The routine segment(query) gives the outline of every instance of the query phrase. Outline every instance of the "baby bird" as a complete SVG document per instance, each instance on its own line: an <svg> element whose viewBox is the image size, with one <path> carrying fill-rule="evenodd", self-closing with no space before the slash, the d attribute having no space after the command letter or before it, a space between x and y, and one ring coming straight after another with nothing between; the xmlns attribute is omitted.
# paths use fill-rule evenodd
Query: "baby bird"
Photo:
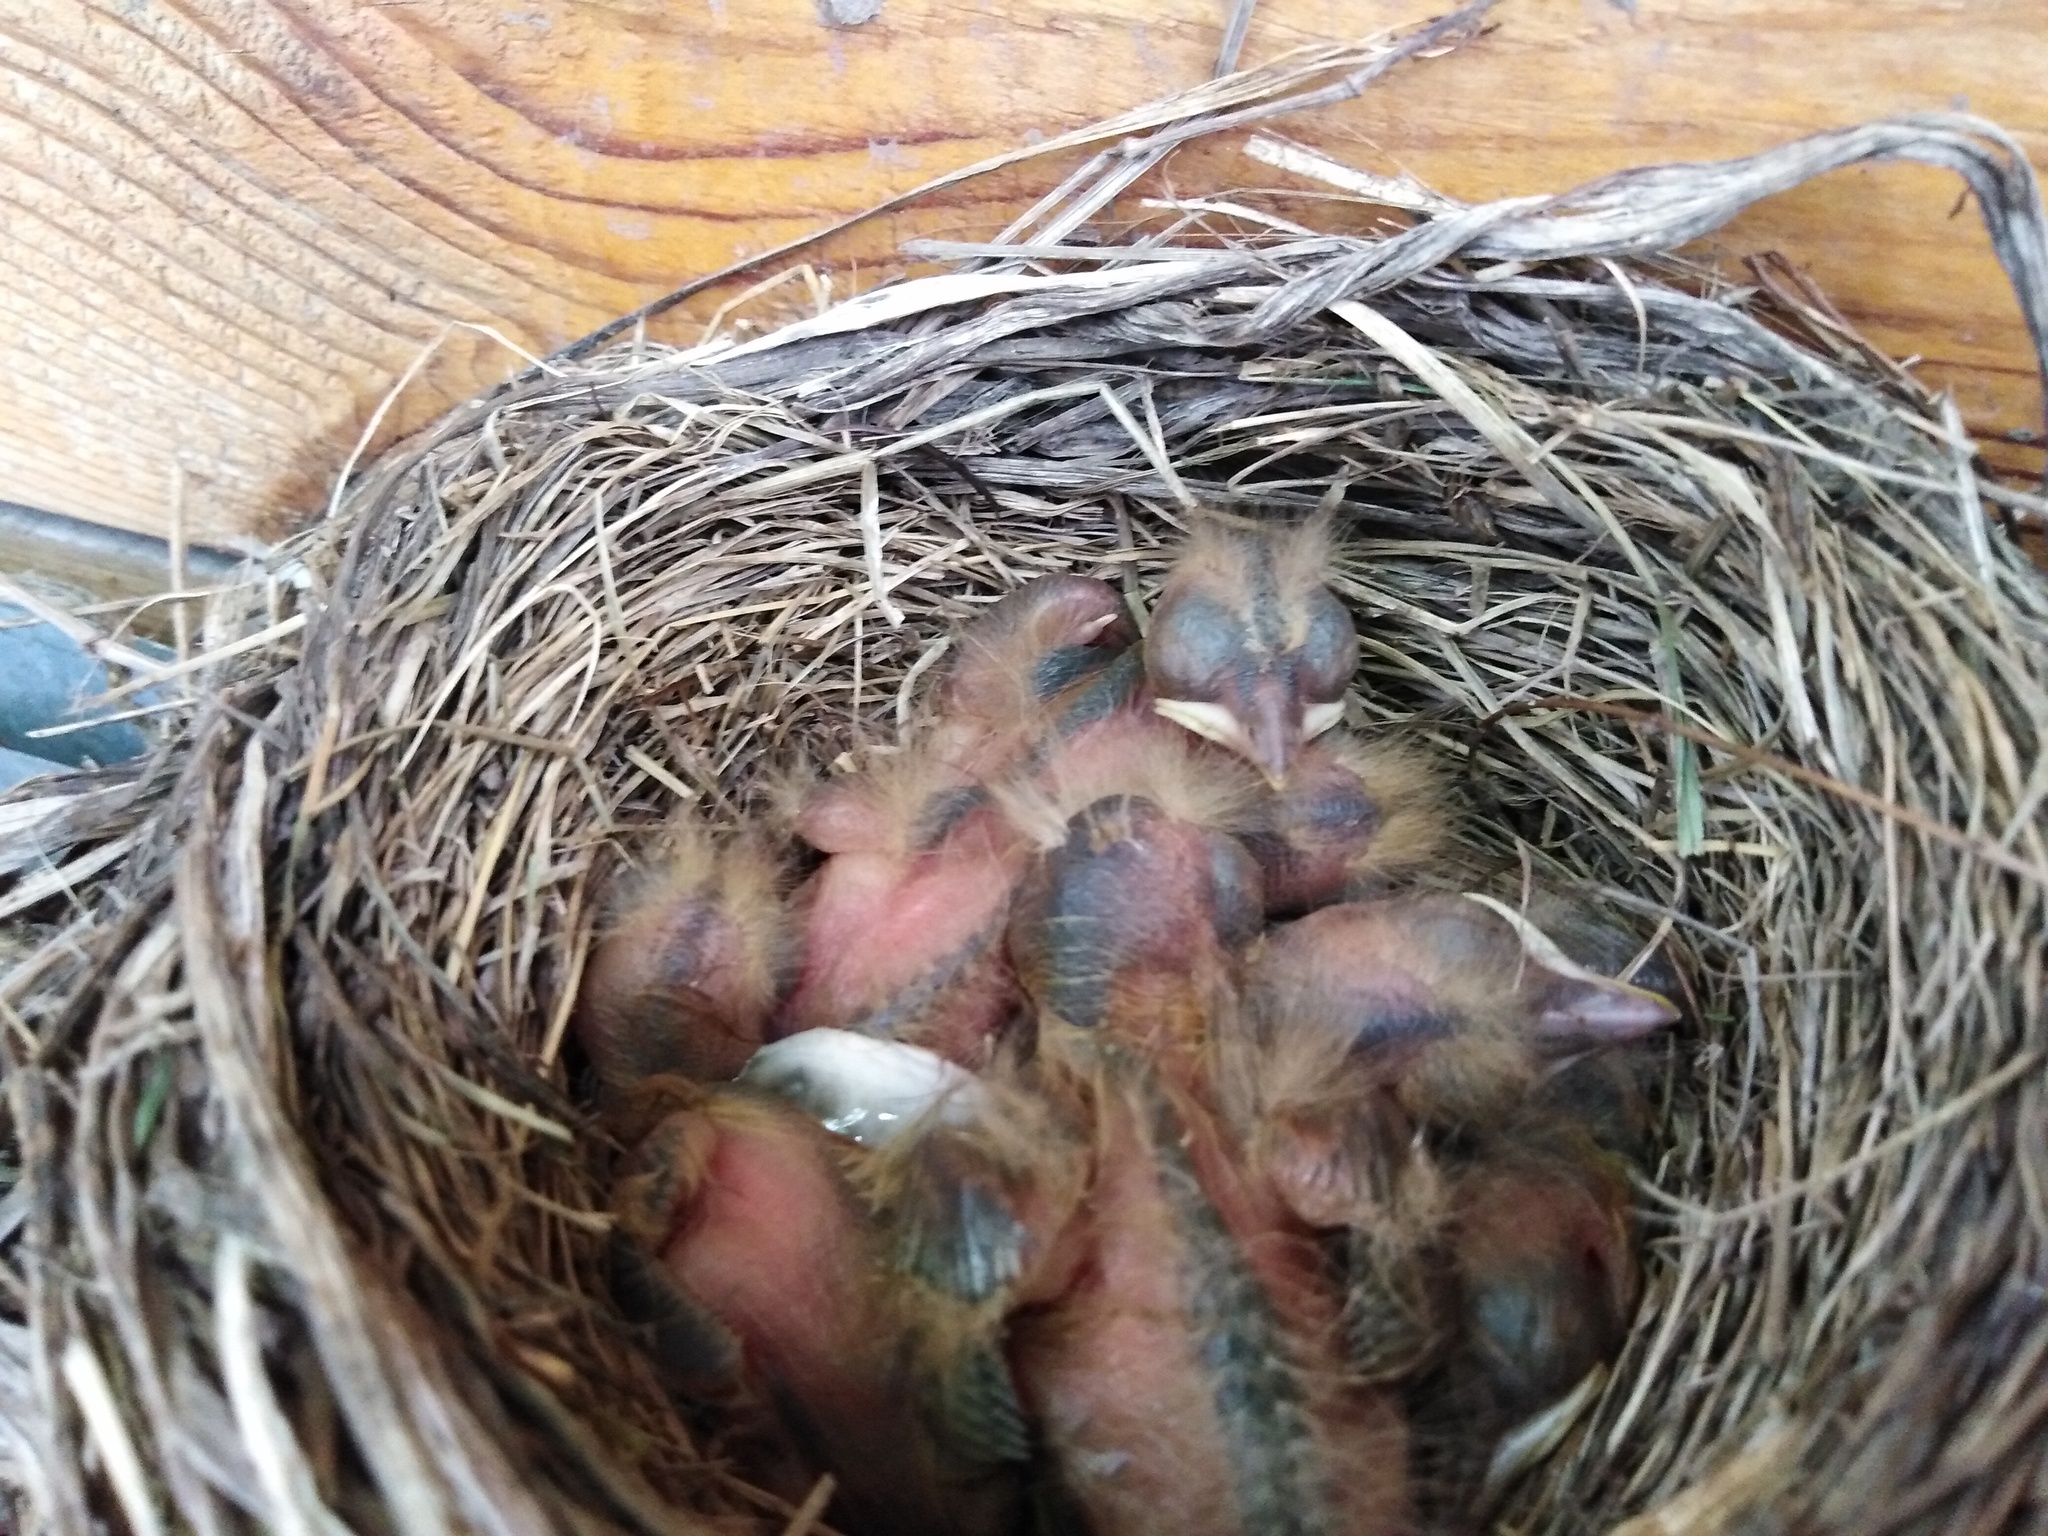
<svg viewBox="0 0 2048 1536"><path fill-rule="evenodd" d="M614 1281L623 1310L647 1327L656 1362L680 1397L715 1414L746 1471L770 1490L798 1499L825 1472L838 1481L829 1519L846 1532L1006 1536L1021 1529L1030 1443L997 1340L963 1325L964 1307L905 1279L891 1234L861 1193L869 1152L821 1126L806 1109L750 1085L707 1090L671 1078L645 1084L630 1111L652 1121L613 1188L620 1235Z"/></svg>
<svg viewBox="0 0 2048 1536"><path fill-rule="evenodd" d="M751 1062L744 1081L770 1088L870 1151L851 1176L887 1249L900 1306L912 1318L924 1409L950 1443L978 1445L1007 1461L1029 1454L1027 1431L1002 1351L1006 1322L1013 1309L1064 1288L1073 1266L1072 1234L1088 1171L1076 1126L1045 1097L1020 1087L1008 1062L978 1076L919 1048L833 1030L815 1030L770 1045Z"/></svg>
<svg viewBox="0 0 2048 1536"><path fill-rule="evenodd" d="M988 1061L1017 1002L1018 991L1001 943L1012 891L1031 860L1028 840L971 780L928 754L908 753L859 778L831 783L814 793L796 817L797 832L829 857L795 895L792 905L802 936L802 961L793 987L777 1017L777 1033L840 1027L919 1045L969 1066Z"/></svg>
<svg viewBox="0 0 2048 1536"><path fill-rule="evenodd" d="M1257 867L1237 840L1205 823L1198 808L1174 816L1158 801L1136 793L1114 793L1088 803L1067 821L1062 839L1028 875L1019 892L1009 931L1009 949L1022 986L1037 1009L1041 1023L1110 1034L1183 1083L1202 1071L1213 1022L1235 1006L1237 954L1258 932L1263 910Z"/></svg>
<svg viewBox="0 0 2048 1536"><path fill-rule="evenodd" d="M1272 930L1254 957L1248 986L1263 1022L1263 1042L1290 1065L1293 1079L1312 1078L1322 1061L1334 1076L1347 1058L1365 1067L1375 1085L1391 1090L1405 1112L1423 1122L1481 1124L1528 1089L1547 1054L1644 1037L1679 1017L1671 1002L1655 993L1590 971L1567 958L1543 932L1510 907L1485 895L1422 893L1330 906Z"/></svg>
<svg viewBox="0 0 2048 1536"><path fill-rule="evenodd" d="M1135 662L1123 667L1129 679L1108 677L1136 635L1120 593L1098 580L1062 575L1040 578L1006 595L958 629L955 661L938 694L939 715L921 741L873 771L814 789L796 815L796 832L829 858L795 898L803 939L803 967L778 1023L784 1032L843 1027L930 1047L952 1059L977 1066L986 1062L1018 998L1000 941L1010 893L1031 858L1025 838L995 802L991 788L1055 755L1063 735L1115 711L1135 687Z"/></svg>
<svg viewBox="0 0 2048 1536"><path fill-rule="evenodd" d="M1463 1323L1461 1338L1487 1384L1488 1418L1504 1429L1565 1396L1597 1365L1611 1358L1623 1341L1639 1287L1630 1219L1631 1193L1625 1171L1565 1126L1524 1127L1492 1144L1457 1178L1451 1196L1450 1243Z"/></svg>
<svg viewBox="0 0 2048 1536"><path fill-rule="evenodd" d="M749 839L718 840L706 829L684 825L671 834L665 856L653 870L627 885L588 962L573 1016L576 1032L593 1065L602 1094L615 1096L643 1078L667 1072L707 1083L733 1077L763 1040L790 967L791 936L781 897L782 874L763 846Z"/></svg>
<svg viewBox="0 0 2048 1536"><path fill-rule="evenodd" d="M1434 1374L1417 1382L1410 1396L1420 1460L1439 1495L1452 1505L1486 1497L1551 1449L1600 1382L1602 1368L1621 1351L1640 1290L1626 1168L1571 1121L1532 1111L1484 1141L1453 1181L1446 1231L1454 1315L1453 1344Z"/></svg>
<svg viewBox="0 0 2048 1536"><path fill-rule="evenodd" d="M1497 1125L1537 1094L1555 1057L1588 1045L1641 1038L1677 1017L1666 999L1576 966L1519 914L1487 897L1409 894L1329 907L1271 931L1247 967L1246 994L1252 1025L1225 1072L1225 1099L1244 1136L1252 1169L1301 1220L1328 1234L1347 1297L1345 1324L1357 1368L1376 1378L1409 1373L1430 1359L1459 1327L1457 1305L1434 1279L1459 1188L1421 1136L1425 1126L1466 1135Z"/></svg>
<svg viewBox="0 0 2048 1536"><path fill-rule="evenodd" d="M1293 527L1243 527L1200 521L1162 588L1143 646L1144 668L1159 715L1246 758L1275 786L1284 783L1306 743L1337 724L1359 651L1351 614L1324 583L1329 564L1327 525L1320 520Z"/></svg>
<svg viewBox="0 0 2048 1536"><path fill-rule="evenodd" d="M1043 726L1045 716L1058 713L1057 702L1077 685L1100 674L1137 640L1137 630L1122 595L1105 582L1069 574L1054 574L1031 580L982 610L954 633L955 658L937 697L938 753L973 777L987 778L1004 766L1005 754L1015 752L1021 736Z"/></svg>
<svg viewBox="0 0 2048 1536"><path fill-rule="evenodd" d="M1069 1235L1071 1280L1013 1318L1011 1357L1024 1401L1040 1425L1060 1496L1052 1523L1105 1536L1386 1533L1406 1520L1405 1434L1391 1397L1356 1385L1337 1348L1339 1321L1315 1239L1243 1171L1223 1124L1205 1103L1211 1036L1234 1025L1236 955L1262 922L1256 866L1196 800L1177 800L1167 779L1152 779L1153 797L1125 791L1083 804L1018 899L1010 941L1023 985L1040 1012L1037 1077L1087 1127L1094 1174Z"/></svg>
<svg viewBox="0 0 2048 1536"><path fill-rule="evenodd" d="M1337 1352L1334 1299L1321 1284L1315 1245L1238 1173L1235 1157L1214 1118L1122 1047L1103 1039L1087 1075L1095 1157L1071 1283L1042 1306L1021 1310L1013 1321L1011 1355L1021 1395L1041 1429L1062 1502L1053 1529L1085 1529L1097 1536L1382 1536L1407 1529L1406 1434L1393 1398L1355 1383Z"/></svg>
<svg viewBox="0 0 2048 1536"><path fill-rule="evenodd" d="M1273 790L1244 841L1261 867L1269 916L1290 916L1336 902L1380 894L1393 884L1434 864L1447 848L1450 828L1434 766L1418 751L1388 744L1367 743L1345 732L1332 732L1302 748L1284 784Z"/></svg>
<svg viewBox="0 0 2048 1536"><path fill-rule="evenodd" d="M1491 1494L1549 1451L1601 1383L1601 1369L1624 1344L1641 1286L1632 1221L1630 1171L1649 1150L1652 1116L1645 1086L1660 1054L1646 1041L1579 1053L1549 1067L1518 1114L1479 1143L1455 1181L1446 1228L1460 1319L1459 1342L1425 1396L1433 1394L1431 1414L1452 1424L1431 1451L1439 1457L1462 1454L1470 1465L1459 1482ZM1640 946L1611 929L1615 941L1605 958L1618 970Z"/></svg>

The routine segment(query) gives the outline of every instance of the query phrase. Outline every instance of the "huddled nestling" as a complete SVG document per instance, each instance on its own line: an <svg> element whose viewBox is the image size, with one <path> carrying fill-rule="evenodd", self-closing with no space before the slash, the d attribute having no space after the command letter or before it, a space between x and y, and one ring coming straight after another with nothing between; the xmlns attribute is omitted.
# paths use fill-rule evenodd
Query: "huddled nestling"
<svg viewBox="0 0 2048 1536"><path fill-rule="evenodd" d="M846 1533L1361 1536L1464 1527L1492 1488L1548 1446L1597 1385L1628 1331L1639 1292L1630 1178L1649 1136L1643 1044L1678 1018L1676 974L1610 918L1540 889L1465 890L1439 776L1427 754L1355 734L1342 724L1359 652L1352 614L1329 588L1325 530L1203 518L1140 629L1116 587L1072 575L1017 588L959 628L928 719L905 745L791 791L787 811L738 836L679 827L661 859L626 886L586 966L575 1022L610 1127L628 1151L615 1183L615 1294L665 1380L743 1476L795 1503L829 1474L831 1526Z"/></svg>

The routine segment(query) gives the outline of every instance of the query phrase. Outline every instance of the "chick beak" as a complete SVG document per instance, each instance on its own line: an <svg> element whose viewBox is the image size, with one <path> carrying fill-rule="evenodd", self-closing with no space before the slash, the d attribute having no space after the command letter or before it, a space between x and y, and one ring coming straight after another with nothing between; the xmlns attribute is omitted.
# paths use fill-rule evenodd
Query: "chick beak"
<svg viewBox="0 0 2048 1536"><path fill-rule="evenodd" d="M1680 1019L1680 1011L1662 995L1618 981L1599 983L1565 988L1539 1012L1539 1029L1546 1034L1606 1040L1636 1040Z"/></svg>
<svg viewBox="0 0 2048 1536"><path fill-rule="evenodd" d="M1162 717L1241 756L1254 765L1273 788L1280 788L1307 740L1338 722L1342 707L1306 706L1285 674L1260 672L1225 689L1223 701L1182 700L1162 697L1155 700L1154 709Z"/></svg>
<svg viewBox="0 0 2048 1536"><path fill-rule="evenodd" d="M1242 707L1237 712L1244 734L1243 753L1275 789L1281 788L1308 735L1304 725L1303 701L1287 679L1269 672L1257 673L1243 693Z"/></svg>
<svg viewBox="0 0 2048 1536"><path fill-rule="evenodd" d="M1464 897L1500 915L1514 929L1531 972L1524 982L1532 987L1538 1033L1555 1037L1610 1041L1634 1040L1680 1020L1682 1011L1660 993L1591 971L1569 958L1551 938L1514 908L1485 894L1467 892Z"/></svg>

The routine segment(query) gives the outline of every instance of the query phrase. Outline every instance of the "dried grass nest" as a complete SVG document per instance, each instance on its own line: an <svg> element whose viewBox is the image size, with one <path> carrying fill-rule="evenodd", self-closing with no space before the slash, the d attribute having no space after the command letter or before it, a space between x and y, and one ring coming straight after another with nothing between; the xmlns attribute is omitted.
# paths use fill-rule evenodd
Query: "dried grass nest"
<svg viewBox="0 0 2048 1536"><path fill-rule="evenodd" d="M0 801L18 956L0 987L7 1174L0 1205L0 1472L13 1531L554 1532L782 1530L791 1517L703 1456L606 1300L602 1145L564 1069L564 1027L609 876L681 807L720 824L748 814L775 765L896 739L956 618L1041 570L1108 572L1143 596L1192 499L1251 514L1335 508L1346 535L1333 583L1362 616L1361 719L1431 746L1453 770L1476 858L1587 889L1677 940L1695 961L1703 1020L1680 1046L1661 1159L1647 1177L1648 1299L1606 1393L1500 1517L1521 1531L1982 1532L2048 1527L2048 1106L2043 952L2048 874L2048 589L1988 512L2042 508L1977 476L1954 415L1784 275L1734 293L1659 255L1760 194L1850 158L1917 155L1969 175L2032 318L2048 314L2039 196L2009 140L1964 118L1875 125L1724 166L1660 168L1550 202L1424 208L1405 234L1318 236L1252 204L1183 201L1103 245L1068 241L1149 154L1375 68L1400 48L1315 54L1152 114L992 249L754 341L684 351L632 342L538 367L360 478L337 513L213 599L190 709L143 766L74 776Z"/></svg>

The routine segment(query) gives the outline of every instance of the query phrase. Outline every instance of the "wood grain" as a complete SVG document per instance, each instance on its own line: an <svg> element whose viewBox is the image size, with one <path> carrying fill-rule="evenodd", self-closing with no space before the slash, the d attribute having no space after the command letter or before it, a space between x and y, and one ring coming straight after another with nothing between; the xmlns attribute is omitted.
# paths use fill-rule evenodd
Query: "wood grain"
<svg viewBox="0 0 2048 1536"><path fill-rule="evenodd" d="M173 465L187 475L186 526L194 539L271 538L309 514L390 384L429 347L433 353L386 423L404 431L520 366L505 344L544 352L687 279L850 214L945 171L1199 81L1212 66L1227 6L1220 0L888 0L876 21L828 28L806 0L0 0L0 498L146 532L164 532ZM1965 107L2006 123L2039 161L2048 150L2048 34L2034 0L1504 0L1495 32L1459 54L1415 65L1362 100L1286 129L1357 164L1401 166L1463 198L1560 188L1629 163L1745 153L1802 132L1891 112ZM1816 274L1850 316L1889 349L1923 355L1980 432L2035 425L2039 406L2018 314L1955 180L1909 166L1844 171L1752 212L1713 242L1724 257L1781 248ZM987 235L1055 172L1047 166L966 187L840 238L816 258L843 293L885 271L898 241L914 234ZM1261 0L1244 53L1253 63L1303 41L1366 32L1439 9L1409 0ZM1276 176L1220 145L1191 152L1167 168L1182 188L1272 182ZM691 337L716 294L666 328Z"/></svg>

